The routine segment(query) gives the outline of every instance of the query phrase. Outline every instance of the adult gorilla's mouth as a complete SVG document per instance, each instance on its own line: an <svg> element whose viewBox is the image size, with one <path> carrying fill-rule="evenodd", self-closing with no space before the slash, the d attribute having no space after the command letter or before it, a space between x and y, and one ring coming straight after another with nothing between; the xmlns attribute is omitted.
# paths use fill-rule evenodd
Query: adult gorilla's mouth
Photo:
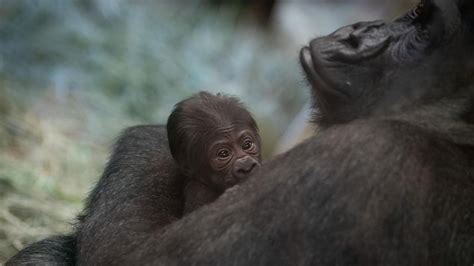
<svg viewBox="0 0 474 266"><path fill-rule="evenodd" d="M330 79L328 74L324 70L321 63L316 57L312 55L309 47L303 47L300 52L300 61L303 68L306 74L308 80L313 88L317 94L326 93L337 94L338 96L349 97L349 96L338 89L336 84Z"/></svg>

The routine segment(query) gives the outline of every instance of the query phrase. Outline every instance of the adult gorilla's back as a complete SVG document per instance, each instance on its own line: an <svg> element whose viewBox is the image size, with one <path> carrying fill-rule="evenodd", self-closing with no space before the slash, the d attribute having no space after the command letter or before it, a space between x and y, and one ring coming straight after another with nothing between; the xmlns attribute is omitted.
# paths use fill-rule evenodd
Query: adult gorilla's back
<svg viewBox="0 0 474 266"><path fill-rule="evenodd" d="M117 192L113 182L100 182L95 193L100 196L90 198L87 215L82 218L77 234L76 262L83 264L240 265L342 265L471 265L474 261L474 95L472 75L474 67L472 50L474 46L474 2L467 0L428 0L391 24L379 22L359 23L342 28L331 35L313 40L300 54L303 67L312 86L315 100L315 118L324 128L319 134L286 153L267 162L245 183L225 193L215 202L196 211L164 228L142 215L152 208L160 215L161 209L151 207L162 203L147 188L141 193L127 187L136 188L141 179L129 179L118 167L114 177L124 188ZM140 154L140 146L135 147L119 142L118 147ZM139 173L146 165L127 168L130 174ZM124 219L108 223L108 217L120 217ZM143 128L137 135L148 134L151 129ZM124 159L115 152L112 157Z"/></svg>

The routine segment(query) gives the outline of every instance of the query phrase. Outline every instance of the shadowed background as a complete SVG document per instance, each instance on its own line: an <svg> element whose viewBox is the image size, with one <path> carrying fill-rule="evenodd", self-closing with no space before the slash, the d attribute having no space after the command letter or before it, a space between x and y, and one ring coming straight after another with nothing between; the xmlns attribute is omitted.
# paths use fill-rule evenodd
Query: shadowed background
<svg viewBox="0 0 474 266"><path fill-rule="evenodd" d="M353 1L273 1L269 0L247 1L157 1L94 0L72 1L53 0L33 1L0 1L0 264L28 243L52 234L68 232L76 214L81 210L83 200L97 179L107 159L109 148L120 131L127 126L150 123L165 123L171 109L175 103L201 90L226 93L240 97L247 105L258 122L264 144L264 157L269 157L288 148L305 135L309 92L297 59L299 49L314 37L330 33L338 27L355 21L382 18L389 19L399 14L412 5L414 1L365 0Z"/></svg>

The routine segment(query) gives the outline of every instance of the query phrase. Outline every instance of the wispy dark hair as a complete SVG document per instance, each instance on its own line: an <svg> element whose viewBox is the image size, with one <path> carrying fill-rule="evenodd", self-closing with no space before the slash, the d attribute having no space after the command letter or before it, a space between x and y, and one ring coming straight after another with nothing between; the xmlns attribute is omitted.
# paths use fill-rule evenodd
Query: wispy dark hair
<svg viewBox="0 0 474 266"><path fill-rule="evenodd" d="M258 132L257 124L250 113L238 98L224 95L219 93L215 95L208 92L200 92L176 104L167 121L167 132L170 149L172 156L182 167L184 163L187 167L194 158L205 157L202 152L207 141L205 138L219 127L223 127L238 124L245 125ZM201 154L193 154L199 152Z"/></svg>

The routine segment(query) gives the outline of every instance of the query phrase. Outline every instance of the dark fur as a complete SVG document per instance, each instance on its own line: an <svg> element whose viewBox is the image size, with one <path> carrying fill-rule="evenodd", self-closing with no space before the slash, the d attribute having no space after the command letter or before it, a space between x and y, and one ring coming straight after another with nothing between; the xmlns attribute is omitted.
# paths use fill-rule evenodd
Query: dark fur
<svg viewBox="0 0 474 266"><path fill-rule="evenodd" d="M181 172L185 176L184 195L185 202L184 213L186 214L193 211L198 208L215 200L225 191L220 187L214 183L210 176L213 172L210 166L211 162L207 152L208 147L220 138L219 134L217 133L218 129L230 126L236 127L240 125L253 131L257 138L256 145L260 146L260 140L256 123L251 115L240 101L234 97L225 96L221 94L214 95L207 92L200 92L176 104L175 108L170 115L167 124L167 134L170 147L170 151ZM227 172L220 174L219 179L224 179L224 175L231 174ZM257 161L260 163L260 155Z"/></svg>
<svg viewBox="0 0 474 266"><path fill-rule="evenodd" d="M14 256L6 263L6 266L21 265L58 265L56 266L65 265L74 265L75 257L75 236L54 236L49 238L39 241L27 246L19 253Z"/></svg>
<svg viewBox="0 0 474 266"><path fill-rule="evenodd" d="M222 194L210 188L206 185L201 182L192 179L188 179L185 184L183 192L184 196L184 206L183 215L187 214L194 211L199 208L216 200Z"/></svg>
<svg viewBox="0 0 474 266"><path fill-rule="evenodd" d="M254 131L258 133L258 128L255 121L242 103L237 98L220 95L213 95L207 92L201 92L176 104L175 108L169 117L167 124L168 137L171 153L176 162L189 167L196 165L196 161L207 160L206 156L203 156L204 147L195 145L204 145L202 139L202 135L211 135L215 129L224 125L241 124L245 124Z"/></svg>
<svg viewBox="0 0 474 266"><path fill-rule="evenodd" d="M98 264L105 265L127 263L133 266L132 260L127 260L127 253L140 252L142 243L150 236L150 232L158 231L164 226L180 218L183 211L182 189L184 182L169 152L165 126L138 126L127 129L118 140L103 175L87 200L86 208L79 219L77 229L79 233L77 239L78 243L91 243L76 246L78 254L86 254L97 259L92 265ZM86 257L77 259L78 263L83 263L87 261ZM98 248L95 244L103 247Z"/></svg>
<svg viewBox="0 0 474 266"><path fill-rule="evenodd" d="M318 101L317 119L326 126L319 134L286 153L268 161L244 184L223 194L219 199L161 230L148 226L150 220L138 215L147 203L128 209L114 205L127 206L138 199L154 198L151 189L116 191L115 182L129 186L141 186L137 180L146 183L153 177L141 175L141 168L151 166L128 167L126 172L117 171L114 182L104 183L103 179L90 199L87 210L78 231L77 256L79 264L93 265L106 263L152 265L332 265L471 265L474 261L474 127L473 53L474 2L467 0L427 0L426 14L415 20L409 16L389 25L361 24L360 32L348 43L339 42L343 32L315 40L302 53L302 60ZM366 40L370 44L391 35L385 51L370 60L341 61L341 52L357 50ZM327 78L334 82L331 87L340 91L322 91L307 59L325 48L339 48L325 53L331 68L323 64ZM120 140L113 156L130 160L116 151L126 149L132 154L140 154L150 148L128 146ZM131 132L130 137L146 134L153 129L145 127ZM428 37L422 35L428 29ZM142 179L130 178L139 175Z"/></svg>

